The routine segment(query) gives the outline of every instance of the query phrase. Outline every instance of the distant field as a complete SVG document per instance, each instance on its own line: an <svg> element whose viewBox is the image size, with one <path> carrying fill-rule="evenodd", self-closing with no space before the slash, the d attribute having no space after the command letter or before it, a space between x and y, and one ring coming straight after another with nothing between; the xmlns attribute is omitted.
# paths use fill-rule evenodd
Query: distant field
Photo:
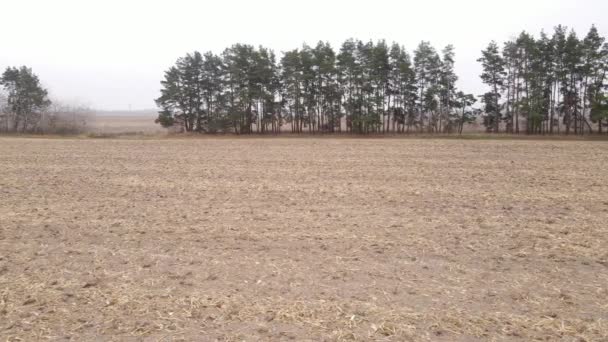
<svg viewBox="0 0 608 342"><path fill-rule="evenodd" d="M608 331L608 142L584 141L433 140L405 139L153 139L145 140L0 138L0 340L55 340L179 340L266 341L270 340L449 341L607 341Z"/></svg>
<svg viewBox="0 0 608 342"><path fill-rule="evenodd" d="M107 134L141 133L148 134L166 134L168 130L155 123L156 115L152 110L132 113L126 112L100 112L99 115L94 115L87 123L87 131L92 133ZM484 127L478 123L474 123L465 126L464 134L477 134L485 132ZM291 127L289 123L284 123L281 130L286 133L291 132ZM347 126L344 120L343 127Z"/></svg>
<svg viewBox="0 0 608 342"><path fill-rule="evenodd" d="M143 133L147 134L160 133L165 133L168 131L153 121L157 118L151 115L128 116L111 116L108 115L104 116L96 116L92 118L88 124L88 131L95 133Z"/></svg>

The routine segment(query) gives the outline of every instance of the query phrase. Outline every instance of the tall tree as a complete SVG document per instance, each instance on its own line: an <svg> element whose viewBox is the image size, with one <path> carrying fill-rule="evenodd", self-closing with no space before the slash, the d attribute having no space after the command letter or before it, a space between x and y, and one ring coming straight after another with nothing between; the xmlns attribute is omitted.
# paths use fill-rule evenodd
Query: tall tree
<svg viewBox="0 0 608 342"><path fill-rule="evenodd" d="M433 115L438 107L436 96L437 92L438 79L440 64L440 59L435 49L431 46L429 42L422 41L418 46L414 53L414 61L418 92L419 92L418 101L418 110L419 114L418 123L420 131L424 130L425 120L428 120L428 129L430 132L434 120Z"/></svg>
<svg viewBox="0 0 608 342"><path fill-rule="evenodd" d="M32 69L22 66L21 68L11 67L7 68L0 78L0 84L6 92L8 117L7 124L13 131L18 132L35 131L44 111L52 103L48 98L48 91L43 88L37 75L32 72Z"/></svg>
<svg viewBox="0 0 608 342"><path fill-rule="evenodd" d="M456 95L455 107L460 110L456 118L458 133L462 135L463 129L465 124L474 122L475 118L477 114L477 111L471 107L478 101L473 94L466 94L461 91L459 91Z"/></svg>
<svg viewBox="0 0 608 342"><path fill-rule="evenodd" d="M483 95L483 102L485 103L486 111L489 115L484 122L489 130L492 128L494 132L498 132L501 119L501 113L499 101L501 97L501 92L503 88L506 73L504 68L505 64L503 59L499 52L499 48L496 42L492 41L485 50L482 51L482 56L478 61L482 63L483 71L480 79L491 88L490 92Z"/></svg>
<svg viewBox="0 0 608 342"><path fill-rule="evenodd" d="M202 72L203 57L199 52L195 52L178 59L175 65L165 72L165 79L160 83L163 87L161 90L161 95L156 101L157 105L162 108L157 121L164 125L178 123L186 132L195 131L203 131L203 126L205 119L203 113Z"/></svg>
<svg viewBox="0 0 608 342"><path fill-rule="evenodd" d="M581 88L582 95L581 104L581 113L580 118L581 122L579 125L581 128L580 132L583 133L586 126L590 132L592 130L587 118L587 111L595 103L597 103L596 98L598 94L597 90L603 82L604 74L603 66L604 60L602 48L604 44L605 38L600 36L594 24L582 42Z"/></svg>
<svg viewBox="0 0 608 342"><path fill-rule="evenodd" d="M284 54L281 60L281 76L283 84L282 92L284 101L283 102L287 110L287 120L291 125L292 133L301 133L303 127L302 86L302 66L300 52L297 50L288 51Z"/></svg>
<svg viewBox="0 0 608 342"><path fill-rule="evenodd" d="M411 58L402 46L395 43L391 46L390 55L390 63L388 94L388 107L390 115L392 115L392 132L404 132L407 126L408 133L416 121L416 105L417 93L415 72L412 65Z"/></svg>
<svg viewBox="0 0 608 342"><path fill-rule="evenodd" d="M562 94L562 101L561 106L564 113L564 123L566 127L566 134L570 133L572 127L574 127L574 132L578 133L579 122L578 118L580 111L580 93L578 85L581 70L580 65L582 56L580 48L580 42L575 32L571 31L568 35L565 41L564 52L564 70L565 76L562 82L561 88Z"/></svg>
<svg viewBox="0 0 608 342"><path fill-rule="evenodd" d="M207 128L209 132L225 131L229 129L230 123L224 114L224 99L222 95L224 86L223 71L224 66L221 57L210 52L206 52L203 57L202 70L201 88L204 105L204 110Z"/></svg>
<svg viewBox="0 0 608 342"><path fill-rule="evenodd" d="M519 49L517 45L514 41L509 41L504 44L502 52L503 59L505 64L506 78L505 77L506 96L506 100L504 104L505 113L506 129L506 133L519 133L519 118L520 104L519 102L521 89L520 82L520 73L521 59Z"/></svg>
<svg viewBox="0 0 608 342"><path fill-rule="evenodd" d="M239 134L244 133L251 133L254 129L254 125L257 121L257 112L255 104L256 98L259 94L258 87L256 83L256 75L254 74L256 55L256 51L253 46L244 44L235 44L224 51L222 56L225 70L226 97L228 102L228 111L235 133Z"/></svg>
<svg viewBox="0 0 608 342"><path fill-rule="evenodd" d="M452 121L452 108L456 99L456 82L458 78L455 73L454 68L454 60L455 54L453 45L449 45L443 48L440 75L440 88L439 92L440 104L439 131L446 132L451 129Z"/></svg>
<svg viewBox="0 0 608 342"><path fill-rule="evenodd" d="M599 62L596 67L594 82L590 85L589 94L591 111L590 113L592 121L598 123L598 131L601 135L603 128L608 122L608 93L607 95L608 86L605 82L608 75L608 43L604 43L603 47L600 53Z"/></svg>
<svg viewBox="0 0 608 342"><path fill-rule="evenodd" d="M337 57L337 64L338 80L343 96L343 106L345 110L347 130L353 132L361 132L360 119L360 102L359 98L360 90L361 67L357 63L357 42L353 39L349 39L342 44L339 55Z"/></svg>

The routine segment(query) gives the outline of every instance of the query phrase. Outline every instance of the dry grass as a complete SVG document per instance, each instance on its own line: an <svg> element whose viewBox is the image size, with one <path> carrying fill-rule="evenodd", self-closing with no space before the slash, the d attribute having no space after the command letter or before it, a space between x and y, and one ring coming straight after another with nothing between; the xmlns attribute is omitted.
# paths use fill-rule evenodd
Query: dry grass
<svg viewBox="0 0 608 342"><path fill-rule="evenodd" d="M139 116L96 116L92 119L88 128L88 132L95 135L138 134L142 134L146 135L153 134L166 134L167 130L155 123L156 116L143 115Z"/></svg>
<svg viewBox="0 0 608 342"><path fill-rule="evenodd" d="M259 341L275 340L480 341L608 341L608 143L584 141L487 141L391 139L195 139L121 140L0 138L0 338L4 340L113 339Z"/></svg>

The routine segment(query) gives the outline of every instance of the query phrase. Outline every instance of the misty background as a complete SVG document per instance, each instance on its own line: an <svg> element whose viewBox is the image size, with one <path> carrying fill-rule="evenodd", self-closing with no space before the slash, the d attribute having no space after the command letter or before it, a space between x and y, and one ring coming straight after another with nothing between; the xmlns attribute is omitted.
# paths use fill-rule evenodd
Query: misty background
<svg viewBox="0 0 608 342"><path fill-rule="evenodd" d="M160 83L165 71L180 57L195 50L219 53L236 42L266 46L278 53L300 47L304 42L314 46L319 40L328 41L337 51L344 40L352 37L363 40L385 39L389 44L394 41L404 45L411 54L421 40L430 41L438 50L451 43L456 47L456 72L459 77L458 89L479 95L487 89L480 81L481 65L476 61L490 40L501 43L525 30L537 36L543 28L549 35L558 23L574 29L581 38L594 23L602 36L608 35L608 25L604 25L608 2L604 0L567 1L563 0L531 0L492 1L472 0L450 1L430 0L413 2L384 0L368 1L287 1L283 0L179 1L70 1L0 0L0 68L25 65L33 68L49 91L51 97L69 103L83 104L99 110L133 112L155 108L154 99L159 96Z"/></svg>

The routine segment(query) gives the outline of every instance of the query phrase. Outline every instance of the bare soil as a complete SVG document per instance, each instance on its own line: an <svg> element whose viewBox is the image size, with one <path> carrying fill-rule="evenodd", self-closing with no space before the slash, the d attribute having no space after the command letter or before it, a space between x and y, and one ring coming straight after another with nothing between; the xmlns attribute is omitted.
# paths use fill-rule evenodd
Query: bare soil
<svg viewBox="0 0 608 342"><path fill-rule="evenodd" d="M266 341L270 340L485 341L608 341L608 141L554 141L371 139L172 139L125 140L0 138L0 340L177 340Z"/></svg>

